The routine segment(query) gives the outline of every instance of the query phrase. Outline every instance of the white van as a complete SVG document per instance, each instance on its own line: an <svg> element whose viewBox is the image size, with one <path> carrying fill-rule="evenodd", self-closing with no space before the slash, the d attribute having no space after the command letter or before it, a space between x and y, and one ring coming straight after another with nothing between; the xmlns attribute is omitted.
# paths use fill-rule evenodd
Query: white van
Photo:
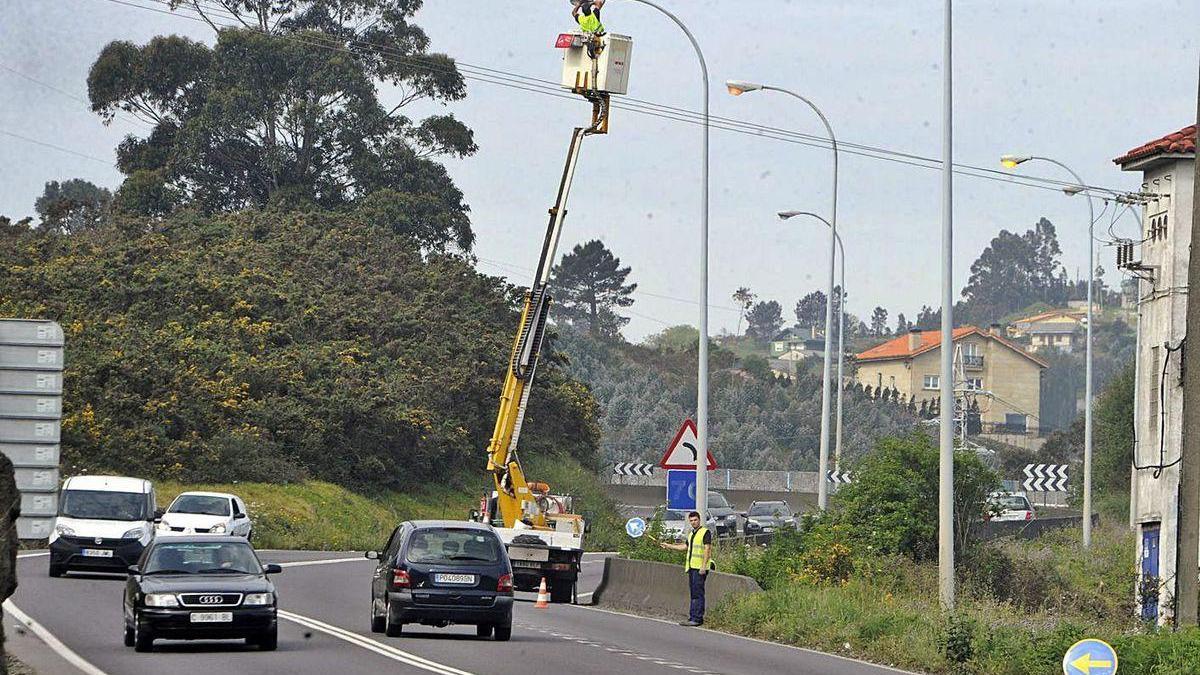
<svg viewBox="0 0 1200 675"><path fill-rule="evenodd" d="M151 482L143 479L109 476L76 476L66 480L61 489L58 512L49 539L50 554L49 576L56 577L73 570L124 574L129 566L136 564L142 552L154 537L154 521L162 515L156 510L155 493Z"/></svg>

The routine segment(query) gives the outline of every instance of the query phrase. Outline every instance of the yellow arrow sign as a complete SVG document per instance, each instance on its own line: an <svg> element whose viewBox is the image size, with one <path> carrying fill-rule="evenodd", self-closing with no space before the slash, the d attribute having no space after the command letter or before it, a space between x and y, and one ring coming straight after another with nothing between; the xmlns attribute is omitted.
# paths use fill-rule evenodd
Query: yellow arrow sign
<svg viewBox="0 0 1200 675"><path fill-rule="evenodd" d="M1085 675L1090 675L1092 668L1112 668L1113 664L1112 661L1104 660L1093 660L1090 653L1084 653L1075 660L1071 662L1071 666Z"/></svg>

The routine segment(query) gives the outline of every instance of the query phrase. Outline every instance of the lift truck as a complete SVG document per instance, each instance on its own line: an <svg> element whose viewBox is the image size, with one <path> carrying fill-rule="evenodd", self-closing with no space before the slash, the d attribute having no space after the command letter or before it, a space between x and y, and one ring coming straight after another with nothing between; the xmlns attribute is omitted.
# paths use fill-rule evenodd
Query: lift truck
<svg viewBox="0 0 1200 675"><path fill-rule="evenodd" d="M521 590L535 590L543 578L547 581L552 603L574 602L583 553L583 536L588 528L581 515L575 513L571 496L553 494L549 485L527 480L516 451L537 365L552 299L547 291L566 212L566 206L584 138L608 133L611 94L626 94L632 39L616 34L592 35L578 32L559 35L556 47L564 50L563 85L593 104L590 126L574 128L554 206L548 211L550 216L534 280L527 293L500 398L499 412L488 448L487 471L494 481L494 491L481 501L480 510L472 515L473 519L492 524L506 545L513 567L515 587Z"/></svg>

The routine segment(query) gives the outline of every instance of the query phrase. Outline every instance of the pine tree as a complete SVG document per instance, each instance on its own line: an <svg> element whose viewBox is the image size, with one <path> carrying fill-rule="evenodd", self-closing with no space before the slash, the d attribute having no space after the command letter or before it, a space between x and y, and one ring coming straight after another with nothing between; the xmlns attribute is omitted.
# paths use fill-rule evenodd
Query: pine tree
<svg viewBox="0 0 1200 675"><path fill-rule="evenodd" d="M591 335L614 338L629 319L616 314L616 309L630 306L635 302L631 296L638 284L624 284L632 268L620 266L620 260L597 239L575 247L553 270L553 293L556 298L559 315L578 325L586 326Z"/></svg>

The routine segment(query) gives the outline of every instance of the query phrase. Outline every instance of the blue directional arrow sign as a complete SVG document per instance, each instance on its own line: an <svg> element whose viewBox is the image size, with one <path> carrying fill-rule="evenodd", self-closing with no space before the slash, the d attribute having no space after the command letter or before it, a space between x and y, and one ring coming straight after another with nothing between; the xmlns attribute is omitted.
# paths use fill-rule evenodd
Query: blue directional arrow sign
<svg viewBox="0 0 1200 675"><path fill-rule="evenodd" d="M1115 675L1118 667L1118 660L1114 649L1104 641L1095 639L1084 639L1074 644L1065 654L1063 660L1063 671L1065 675Z"/></svg>
<svg viewBox="0 0 1200 675"><path fill-rule="evenodd" d="M667 482L667 508L675 510L696 510L696 474L694 470L669 470Z"/></svg>
<svg viewBox="0 0 1200 675"><path fill-rule="evenodd" d="M626 532L630 537L639 538L646 532L646 524L645 520L639 517L633 517L628 520L625 527Z"/></svg>

